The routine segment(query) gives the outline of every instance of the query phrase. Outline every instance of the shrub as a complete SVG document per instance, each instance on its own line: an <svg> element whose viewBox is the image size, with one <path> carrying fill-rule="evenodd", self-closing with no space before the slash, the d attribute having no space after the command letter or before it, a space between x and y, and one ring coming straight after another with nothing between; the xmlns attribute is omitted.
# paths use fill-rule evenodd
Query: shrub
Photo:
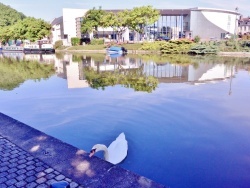
<svg viewBox="0 0 250 188"><path fill-rule="evenodd" d="M72 47L73 46L81 45L80 44L80 38L76 37L72 37L71 40Z"/></svg>
<svg viewBox="0 0 250 188"><path fill-rule="evenodd" d="M188 52L190 54L202 54L200 55L209 54L216 54L218 50L217 46L215 45L195 45L197 46L193 46Z"/></svg>
<svg viewBox="0 0 250 188"><path fill-rule="evenodd" d="M100 45L104 44L104 39L92 39L91 41L91 45Z"/></svg>
<svg viewBox="0 0 250 188"><path fill-rule="evenodd" d="M200 42L200 37L199 36L195 36L194 39L195 44L196 43Z"/></svg>
<svg viewBox="0 0 250 188"><path fill-rule="evenodd" d="M63 46L63 41L61 40L59 40L55 42L54 47L56 49L57 49Z"/></svg>
<svg viewBox="0 0 250 188"><path fill-rule="evenodd" d="M193 42L187 39L180 39L178 40L172 40L168 42L164 43L161 44L161 46L160 50L162 54L187 54L190 49L193 45Z"/></svg>
<svg viewBox="0 0 250 188"><path fill-rule="evenodd" d="M242 39L245 40L250 40L250 34L244 34L243 36L242 34Z"/></svg>
<svg viewBox="0 0 250 188"><path fill-rule="evenodd" d="M158 42L144 42L142 45L139 49L140 50L150 50L151 51L160 50L161 44L166 43L166 41L160 41Z"/></svg>

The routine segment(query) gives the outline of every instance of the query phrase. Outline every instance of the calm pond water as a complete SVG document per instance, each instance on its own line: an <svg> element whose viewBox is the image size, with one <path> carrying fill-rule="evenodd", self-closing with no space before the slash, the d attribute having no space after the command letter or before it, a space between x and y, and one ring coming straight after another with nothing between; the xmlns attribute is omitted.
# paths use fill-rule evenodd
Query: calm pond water
<svg viewBox="0 0 250 188"><path fill-rule="evenodd" d="M250 58L230 58L174 56L163 57L153 56L106 57L100 54L84 55L59 54L38 56L32 55L24 57L21 53L15 59L37 59L43 62L39 64L18 62L5 63L0 61L0 111L35 128L84 150L89 152L95 143L110 144L121 132L125 133L129 146L127 158L119 165L124 168L132 171L165 185L176 188L187 188L201 187L205 188L228 187L249 187L250 183L250 83ZM48 61L51 66L45 66ZM56 72L50 71L55 68Z"/></svg>

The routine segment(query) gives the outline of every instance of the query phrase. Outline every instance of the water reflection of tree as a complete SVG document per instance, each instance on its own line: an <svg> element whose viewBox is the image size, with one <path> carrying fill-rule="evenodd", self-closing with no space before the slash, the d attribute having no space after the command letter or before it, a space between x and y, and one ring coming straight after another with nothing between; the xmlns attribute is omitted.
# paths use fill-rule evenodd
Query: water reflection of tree
<svg viewBox="0 0 250 188"><path fill-rule="evenodd" d="M128 88L132 88L136 91L153 92L151 91L155 90L158 84L158 79L152 76L146 76L143 72L143 67L142 67L135 69L123 69L112 71L104 71L106 72L97 71L90 67L84 67L84 72L86 79L91 87L96 89L100 88L104 90L106 86L112 86L120 84L124 87Z"/></svg>
<svg viewBox="0 0 250 188"><path fill-rule="evenodd" d="M44 78L49 78L53 73L54 75L54 65L52 64L42 64L37 62L29 61L24 61L20 60L18 61L14 59L10 58L0 58L0 89L3 90L12 90L17 87L22 83L27 80L38 80L38 81Z"/></svg>

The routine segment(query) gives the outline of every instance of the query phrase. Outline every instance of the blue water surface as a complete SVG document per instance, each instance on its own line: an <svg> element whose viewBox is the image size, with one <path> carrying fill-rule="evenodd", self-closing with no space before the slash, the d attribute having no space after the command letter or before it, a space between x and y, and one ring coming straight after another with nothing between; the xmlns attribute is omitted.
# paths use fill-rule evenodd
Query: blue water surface
<svg viewBox="0 0 250 188"><path fill-rule="evenodd" d="M0 111L39 130L89 152L93 145L97 143L108 145L123 131L128 141L129 147L127 158L119 165L124 168L130 170L162 184L177 188L194 187L212 188L231 187L250 187L250 75L248 71L239 70L230 83L230 79L216 82L196 85L184 83L160 83L157 89L151 93L141 92L136 92L132 89L125 88L119 85L107 87L103 91L90 88L68 89L66 79L59 78L55 75L46 80L36 81L27 81L20 86L11 91L0 91Z"/></svg>

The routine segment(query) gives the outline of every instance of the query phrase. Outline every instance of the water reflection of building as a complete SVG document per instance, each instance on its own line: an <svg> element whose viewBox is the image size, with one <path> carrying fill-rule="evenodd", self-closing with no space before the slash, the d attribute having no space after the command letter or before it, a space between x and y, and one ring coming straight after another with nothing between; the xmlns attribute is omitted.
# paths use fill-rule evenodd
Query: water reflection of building
<svg viewBox="0 0 250 188"><path fill-rule="evenodd" d="M123 70L138 69L140 66L141 68L141 63L135 61L131 61L131 59L124 56L110 56L106 55L104 61L100 62L101 61L94 62L96 61L92 61L91 67L98 71L112 71Z"/></svg>
<svg viewBox="0 0 250 188"><path fill-rule="evenodd" d="M166 83L180 83L187 82L192 84L205 82L210 81L222 80L223 79L228 78L232 75L231 74L235 75L235 71L234 68L232 73L231 70L231 66L227 66L224 64L216 64L200 63L198 67L194 67L193 65L182 65L167 63L155 64L157 63L146 63L148 64L144 64L144 71L148 76L150 75L158 78L159 82Z"/></svg>
<svg viewBox="0 0 250 188"><path fill-rule="evenodd" d="M183 66L167 63L155 64L157 63L151 62L149 63L144 64L144 71L147 76L153 76L157 78L158 78L159 82L162 83L174 83L187 82L188 80L188 66Z"/></svg>
<svg viewBox="0 0 250 188"><path fill-rule="evenodd" d="M207 82L213 82L230 78L231 76L235 74L235 68L231 66L227 66L226 64L222 64L200 63L196 68L194 65L190 65L172 64L167 62L158 64L153 62L144 62L138 58L132 58L125 56L115 57L103 56L103 60L95 60L89 56L82 56L79 62L74 62L72 55L66 54L64 58L56 63L57 71L58 76L63 77L68 79L68 88L88 87L83 71L83 67L88 66L99 72L106 71L119 71L121 72L125 70L128 71L135 69L142 69L142 72L147 76L152 76L157 77L160 83L184 83L197 84Z"/></svg>
<svg viewBox="0 0 250 188"><path fill-rule="evenodd" d="M112 57L103 55L103 58L101 55L96 59L90 55L78 55L77 58L70 54L62 54L61 57L57 57L56 54L31 54L27 55L13 54L8 54L7 58L10 56L18 59L35 60L44 62L53 63L55 67L57 76L67 80L68 88L76 88L89 87L84 74L83 68L87 66L87 67L91 67L95 70L100 72L107 71L117 71L122 73L125 71L129 71L133 70L138 69L146 76L152 76L157 77L160 83L184 83L197 84L207 82L213 82L226 79L232 78L235 74L236 70L235 66L224 64L204 63L200 63L196 66L191 64L187 65L176 64L172 64L168 62L162 63L155 63L151 61L147 62L144 61L139 58L134 58L126 56L122 56ZM1 55L6 56L5 53Z"/></svg>
<svg viewBox="0 0 250 188"><path fill-rule="evenodd" d="M199 82L214 81L223 80L230 77L235 74L235 68L233 68L231 64L231 66L228 66L224 64L209 64L203 63L198 65L200 66L196 69L191 65L189 65L189 76L188 81L191 82L195 83Z"/></svg>
<svg viewBox="0 0 250 188"><path fill-rule="evenodd" d="M56 59L55 64L56 71L58 76L63 78L66 79L67 79L68 88L80 88L87 87L89 86L86 80L83 75L83 62L74 62L72 56L73 58L72 54L65 54L62 59Z"/></svg>
<svg viewBox="0 0 250 188"><path fill-rule="evenodd" d="M71 62L66 66L67 76L68 89L69 88L78 88L89 87L89 85L87 81L82 77L82 73L83 71L81 65L81 63L77 63Z"/></svg>

